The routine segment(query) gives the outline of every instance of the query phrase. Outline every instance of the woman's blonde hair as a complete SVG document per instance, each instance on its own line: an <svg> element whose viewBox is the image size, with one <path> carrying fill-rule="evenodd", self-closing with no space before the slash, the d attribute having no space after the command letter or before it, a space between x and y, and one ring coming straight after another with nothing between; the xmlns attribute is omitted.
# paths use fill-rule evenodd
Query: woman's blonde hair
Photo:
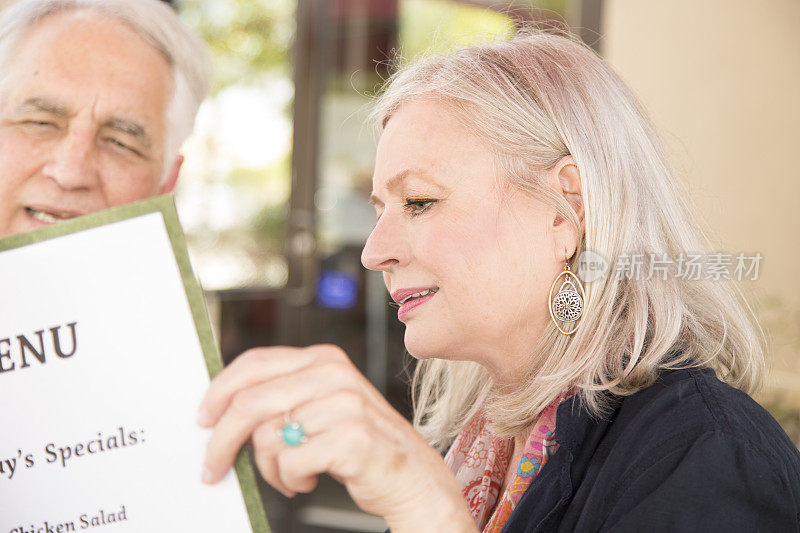
<svg viewBox="0 0 800 533"><path fill-rule="evenodd" d="M467 47L450 55L425 58L394 73L375 102L373 118L381 129L401 106L415 99L432 99L446 106L493 151L501 177L554 208L571 223L580 241L570 264L574 272L581 252L588 250L599 254L613 267L607 276L586 284L584 312L578 332L571 336L562 335L551 321L536 346L531 347L527 375L511 390L496 390L485 370L475 363L433 359L418 362L412 382L415 426L433 445L444 449L478 410L485 409L492 430L501 435L514 435L531 425L545 407L567 389L575 386L589 411L600 415L610 407L611 395L630 395L652 384L661 369L695 366L712 368L722 380L751 394L761 382L765 362L766 338L743 294L733 279L689 279L678 271L680 254L709 254L713 247L692 209L649 119L628 87L597 54L569 33L550 29L529 29L511 40ZM574 210L559 192L546 185L542 175L566 155L573 156L581 176L585 233ZM648 279L615 275L614 268L624 256L633 254L673 259L665 275L656 272Z"/></svg>

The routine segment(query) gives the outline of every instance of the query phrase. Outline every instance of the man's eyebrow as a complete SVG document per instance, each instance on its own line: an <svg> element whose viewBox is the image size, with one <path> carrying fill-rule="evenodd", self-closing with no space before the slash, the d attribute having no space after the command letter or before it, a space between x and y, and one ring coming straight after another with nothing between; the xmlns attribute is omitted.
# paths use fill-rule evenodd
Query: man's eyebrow
<svg viewBox="0 0 800 533"><path fill-rule="evenodd" d="M390 193L400 188L409 176L412 175L417 176L423 180L437 187L441 188L436 182L432 174L425 170L420 168L408 168L397 173L388 180L386 184L386 188ZM370 205L382 204L383 203L374 193L370 195L369 201Z"/></svg>
<svg viewBox="0 0 800 533"><path fill-rule="evenodd" d="M16 108L16 112L41 111L51 113L60 116L66 116L69 114L68 109L65 105L55 101L43 98L35 97L26 100Z"/></svg>
<svg viewBox="0 0 800 533"><path fill-rule="evenodd" d="M148 148L151 146L151 140L144 127L138 123L125 119L116 117L112 117L105 122L103 126L132 136L136 138ZM16 108L17 112L41 111L60 116L69 116L69 111L67 106L58 102L44 98L34 97L26 100Z"/></svg>
<svg viewBox="0 0 800 533"><path fill-rule="evenodd" d="M133 136L149 148L151 144L151 140L144 127L135 122L119 118L111 118L105 122L103 126Z"/></svg>

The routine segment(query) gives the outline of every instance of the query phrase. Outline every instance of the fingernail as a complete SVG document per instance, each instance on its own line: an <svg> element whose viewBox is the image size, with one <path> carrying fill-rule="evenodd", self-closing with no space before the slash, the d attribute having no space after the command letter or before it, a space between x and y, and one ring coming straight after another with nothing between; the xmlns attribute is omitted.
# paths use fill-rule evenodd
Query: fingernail
<svg viewBox="0 0 800 533"><path fill-rule="evenodd" d="M212 472L210 468L206 467L204 467L202 473L202 482L206 484L212 484L214 480L214 477Z"/></svg>
<svg viewBox="0 0 800 533"><path fill-rule="evenodd" d="M208 411L203 406L198 410L198 414L197 421L198 425L202 427L208 427L210 424L210 415Z"/></svg>

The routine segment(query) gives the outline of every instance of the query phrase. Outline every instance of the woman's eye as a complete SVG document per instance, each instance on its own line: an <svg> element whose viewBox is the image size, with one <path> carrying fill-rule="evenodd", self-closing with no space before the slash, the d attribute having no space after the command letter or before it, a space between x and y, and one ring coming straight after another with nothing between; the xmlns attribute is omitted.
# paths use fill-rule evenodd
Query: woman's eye
<svg viewBox="0 0 800 533"><path fill-rule="evenodd" d="M413 216L421 214L430 208L430 206L437 202L433 199L407 199L404 208L407 211Z"/></svg>

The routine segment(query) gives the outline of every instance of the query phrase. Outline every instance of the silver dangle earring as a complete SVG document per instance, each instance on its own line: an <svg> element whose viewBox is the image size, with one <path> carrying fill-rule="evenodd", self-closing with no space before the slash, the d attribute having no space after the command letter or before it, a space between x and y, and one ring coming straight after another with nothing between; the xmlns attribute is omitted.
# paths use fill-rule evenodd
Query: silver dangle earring
<svg viewBox="0 0 800 533"><path fill-rule="evenodd" d="M558 275L551 286L549 297L549 307L551 318L561 333L567 335L573 334L578 328L580 324L578 322L582 315L585 296L584 289L580 281L571 270L567 262L565 262L564 270ZM553 292L559 280L562 276L565 278L561 285L557 294L553 298ZM574 323L573 327L567 330L563 329L559 323L560 322Z"/></svg>

